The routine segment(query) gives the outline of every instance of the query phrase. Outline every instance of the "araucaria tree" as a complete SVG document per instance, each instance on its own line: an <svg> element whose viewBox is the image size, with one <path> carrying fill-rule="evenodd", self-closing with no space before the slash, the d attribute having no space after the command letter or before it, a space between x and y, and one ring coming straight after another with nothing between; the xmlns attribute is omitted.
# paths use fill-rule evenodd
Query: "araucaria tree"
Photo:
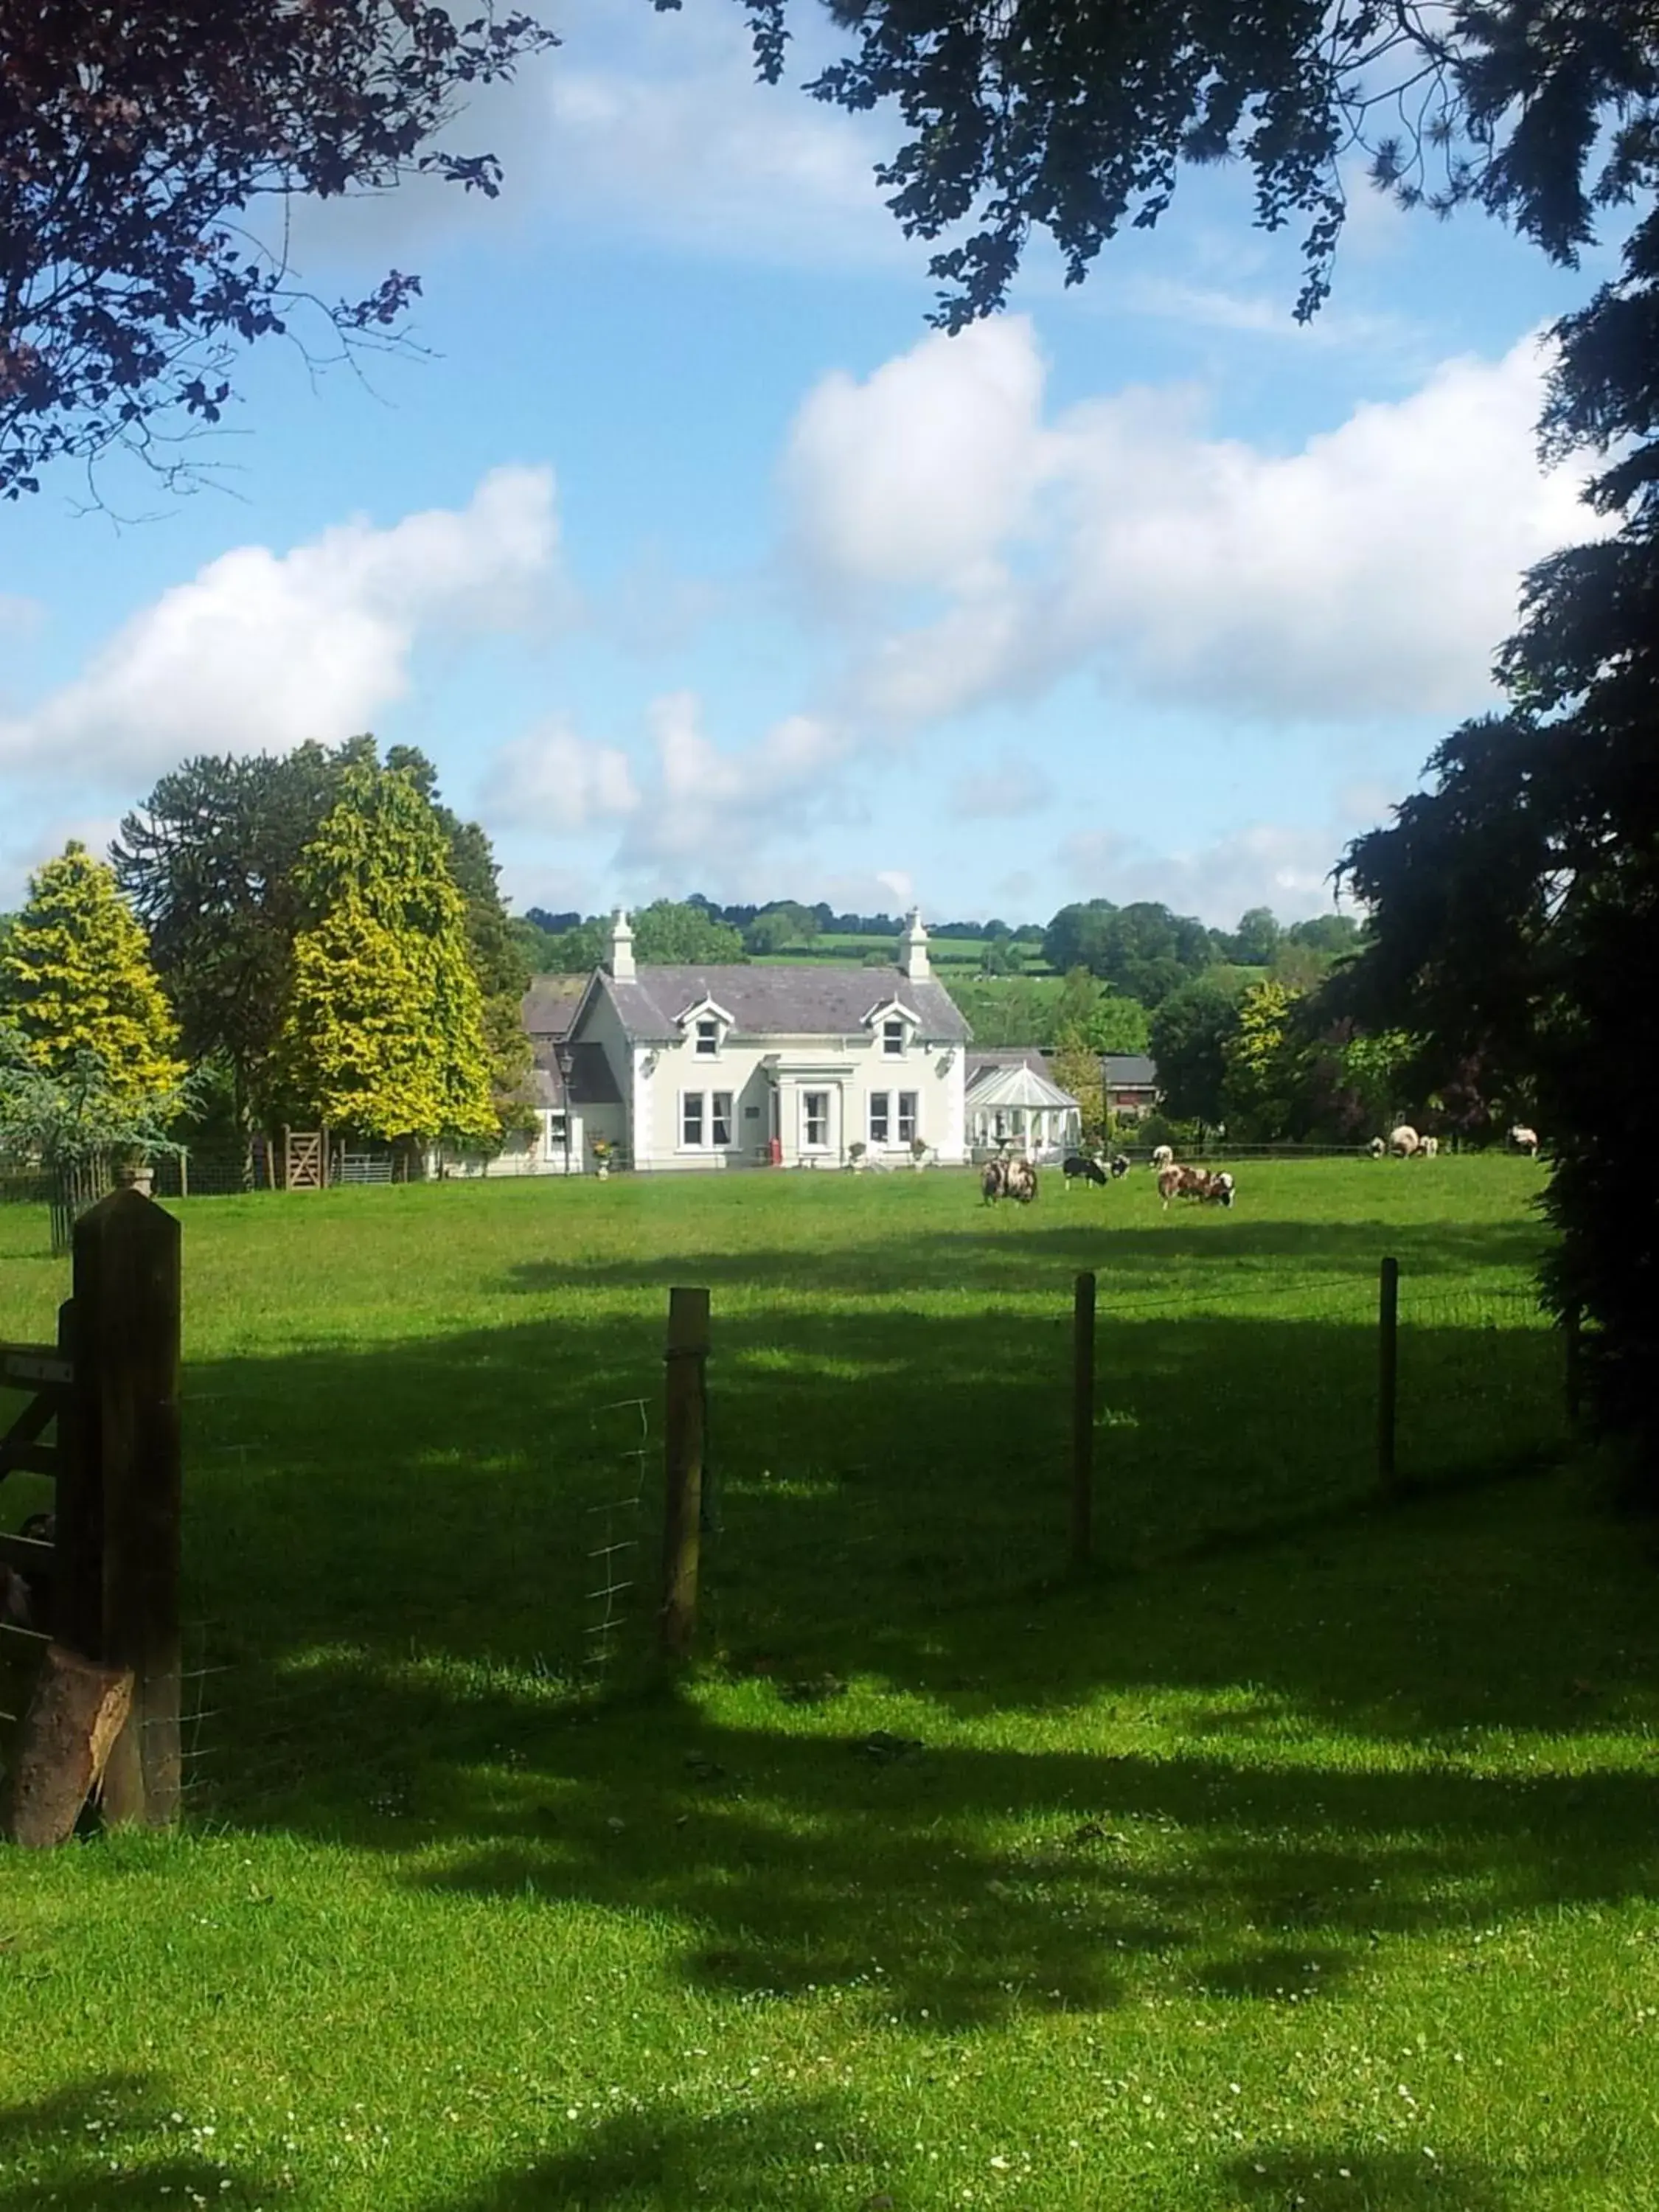
<svg viewBox="0 0 1659 2212"><path fill-rule="evenodd" d="M362 764L345 772L338 799L298 866L299 879L317 917L294 944L292 986L280 1053L283 1084L321 1122L368 1137L406 1146L434 1139L487 1146L499 1139L500 1123L492 1106L482 998L467 942L465 903L451 875L444 830L410 773Z"/></svg>
<svg viewBox="0 0 1659 2212"><path fill-rule="evenodd" d="M0 963L0 1000L33 1064L48 1076L64 1075L91 1056L103 1071L102 1084L112 1097L131 1105L169 1097L185 1073L176 1053L179 1032L149 958L143 931L119 893L114 872L74 841L59 858L47 863L30 879L28 901L8 935Z"/></svg>
<svg viewBox="0 0 1659 2212"><path fill-rule="evenodd" d="M0 0L0 494L35 490L41 466L62 456L90 460L118 443L154 457L182 431L216 421L229 398L235 356L248 343L309 321L340 347L395 333L419 279L394 270L363 299L330 304L305 297L280 256L259 246L258 228L283 236L283 223L248 224L256 202L383 189L419 170L495 195L500 174L493 156L443 152L432 143L470 87L509 75L519 57L552 40L526 16L481 2L474 15L416 0L149 0L142 6L107 6L100 0Z"/></svg>

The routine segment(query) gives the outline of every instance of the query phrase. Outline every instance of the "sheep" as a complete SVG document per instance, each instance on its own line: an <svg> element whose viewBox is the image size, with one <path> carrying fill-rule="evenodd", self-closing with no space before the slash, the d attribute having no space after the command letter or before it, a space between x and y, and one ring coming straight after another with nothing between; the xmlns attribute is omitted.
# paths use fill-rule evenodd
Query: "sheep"
<svg viewBox="0 0 1659 2212"><path fill-rule="evenodd" d="M1431 1159L1437 1157L1438 1149L1438 1139L1432 1135L1423 1136L1420 1141L1417 1156L1427 1159Z"/></svg>
<svg viewBox="0 0 1659 2212"><path fill-rule="evenodd" d="M1097 1161L1079 1154L1071 1154L1065 1158L1061 1167L1067 1191L1074 1180L1082 1180L1101 1185L1106 1184L1110 1178L1107 1169Z"/></svg>
<svg viewBox="0 0 1659 2212"><path fill-rule="evenodd" d="M1418 1151L1420 1141L1417 1132L1410 1125L1401 1123L1391 1131L1389 1139L1389 1149L1399 1158L1409 1158Z"/></svg>
<svg viewBox="0 0 1659 2212"><path fill-rule="evenodd" d="M1536 1158L1540 1146L1540 1139L1536 1131L1524 1125L1515 1125L1508 1131L1508 1143L1512 1149L1524 1152L1529 1157Z"/></svg>
<svg viewBox="0 0 1659 2212"><path fill-rule="evenodd" d="M1006 1173L1008 1163L1001 1158L994 1158L985 1164L981 1176L982 1202L990 1204L1007 1194Z"/></svg>
<svg viewBox="0 0 1659 2212"><path fill-rule="evenodd" d="M1370 1140L1369 1150L1370 1157L1375 1159L1380 1159L1386 1156L1388 1146L1388 1141L1384 1137L1378 1135Z"/></svg>
<svg viewBox="0 0 1659 2212"><path fill-rule="evenodd" d="M1127 1153L1120 1152L1112 1158L1109 1170L1111 1176L1114 1180L1121 1179L1129 1172L1132 1164Z"/></svg>
<svg viewBox="0 0 1659 2212"><path fill-rule="evenodd" d="M1165 1170L1174 1164L1173 1148L1165 1143L1155 1147L1152 1155L1152 1164L1161 1171Z"/></svg>
<svg viewBox="0 0 1659 2212"><path fill-rule="evenodd" d="M1004 1176L1005 1194L1022 1205L1030 1204L1038 1194L1038 1178L1036 1166L1027 1159L1017 1157L1006 1164Z"/></svg>
<svg viewBox="0 0 1659 2212"><path fill-rule="evenodd" d="M1224 1171L1214 1172L1171 1163L1158 1176L1158 1188L1166 1211L1171 1197L1194 1198L1204 1203L1213 1203L1230 1207L1233 1205L1236 1185L1232 1175Z"/></svg>

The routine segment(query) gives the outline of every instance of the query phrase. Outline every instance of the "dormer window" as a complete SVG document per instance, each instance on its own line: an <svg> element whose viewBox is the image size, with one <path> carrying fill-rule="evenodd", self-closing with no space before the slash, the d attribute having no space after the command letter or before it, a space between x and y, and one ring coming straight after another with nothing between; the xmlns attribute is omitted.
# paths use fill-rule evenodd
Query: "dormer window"
<svg viewBox="0 0 1659 2212"><path fill-rule="evenodd" d="M882 1029L882 1053L885 1057L902 1057L906 1043L906 1025L902 1018L896 1017L884 1019Z"/></svg>
<svg viewBox="0 0 1659 2212"><path fill-rule="evenodd" d="M695 1054L700 1057L717 1057L719 1053L720 1024L713 1016L700 1018L696 1024Z"/></svg>

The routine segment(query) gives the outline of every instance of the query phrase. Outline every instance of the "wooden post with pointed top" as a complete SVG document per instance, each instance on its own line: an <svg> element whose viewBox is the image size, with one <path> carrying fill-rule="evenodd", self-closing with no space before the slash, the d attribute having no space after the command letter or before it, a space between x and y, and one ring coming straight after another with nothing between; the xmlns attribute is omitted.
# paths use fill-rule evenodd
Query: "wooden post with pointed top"
<svg viewBox="0 0 1659 2212"><path fill-rule="evenodd" d="M698 1596L707 1358L709 1333L709 1291L706 1288L672 1288L670 1294L665 1389L665 1487L662 1593L659 1640L660 1656L674 1665L689 1660L695 1638Z"/></svg>
<svg viewBox="0 0 1659 2212"><path fill-rule="evenodd" d="M179 1419L180 1272L179 1229L176 1218L133 1189L122 1189L103 1200L76 1222L74 1237L74 1338L76 1368L83 1496L98 1515L102 1585L101 1625L82 1656L133 1675L131 1711L109 1751L102 1781L102 1809L108 1821L165 1826L178 1818L181 1779L179 1715L181 1462Z"/></svg>

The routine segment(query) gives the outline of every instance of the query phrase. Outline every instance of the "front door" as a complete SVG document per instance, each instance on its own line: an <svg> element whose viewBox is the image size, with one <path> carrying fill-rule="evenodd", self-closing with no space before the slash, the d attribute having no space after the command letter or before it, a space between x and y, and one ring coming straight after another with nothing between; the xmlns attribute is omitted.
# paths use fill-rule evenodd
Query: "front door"
<svg viewBox="0 0 1659 2212"><path fill-rule="evenodd" d="M801 1092L801 1143L803 1152L818 1152L828 1151L830 1142L830 1093L821 1090L805 1090Z"/></svg>

